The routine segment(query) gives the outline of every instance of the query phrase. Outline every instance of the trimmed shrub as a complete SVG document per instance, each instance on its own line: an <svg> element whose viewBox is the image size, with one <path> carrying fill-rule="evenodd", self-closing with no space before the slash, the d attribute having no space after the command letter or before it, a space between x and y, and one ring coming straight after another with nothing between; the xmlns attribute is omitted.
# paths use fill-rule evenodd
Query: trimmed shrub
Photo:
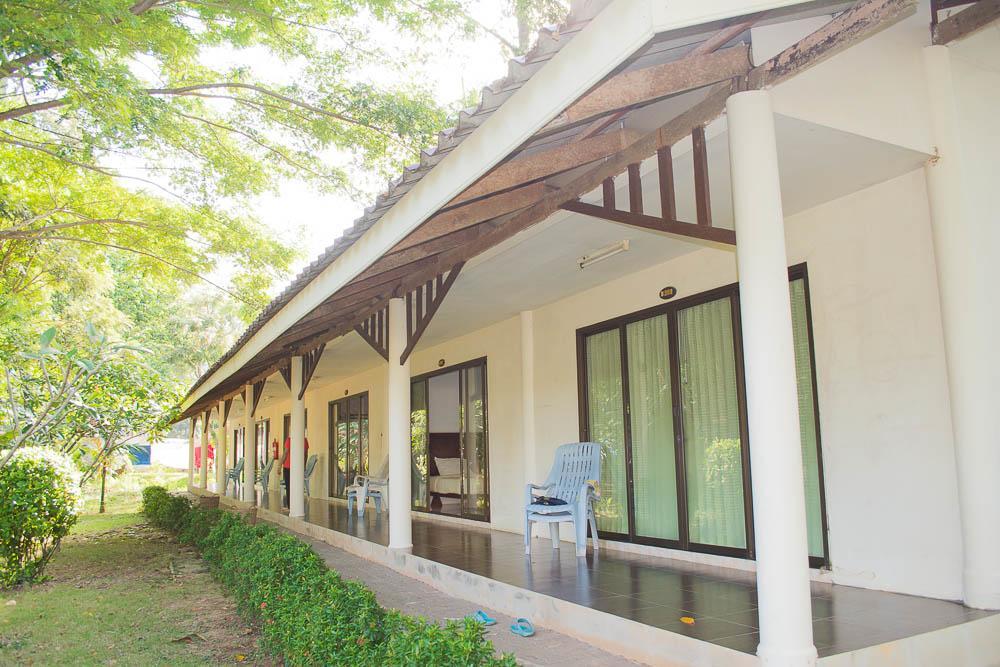
<svg viewBox="0 0 1000 667"><path fill-rule="evenodd" d="M78 471L69 457L51 448L37 447L22 447L16 451L10 460L0 471L0 589L40 579L45 566L58 547L61 540L76 522L82 502Z"/></svg>
<svg viewBox="0 0 1000 667"><path fill-rule="evenodd" d="M152 487L145 490L143 510L155 525L177 532L180 539L199 548L216 577L232 593L242 615L260 624L264 649L280 655L288 665L344 665L348 664L510 666L516 664L512 656L495 657L492 644L485 639L482 626L472 621L450 622L443 626L380 607L373 592L360 582L345 580L327 566L309 545L268 525L250 525L236 514L193 507L190 502L180 503L162 488Z"/></svg>

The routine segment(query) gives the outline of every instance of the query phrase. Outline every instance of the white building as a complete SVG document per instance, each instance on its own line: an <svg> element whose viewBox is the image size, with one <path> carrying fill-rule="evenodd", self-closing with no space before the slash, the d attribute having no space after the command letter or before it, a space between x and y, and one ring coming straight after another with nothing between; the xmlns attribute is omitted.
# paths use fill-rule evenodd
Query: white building
<svg viewBox="0 0 1000 667"><path fill-rule="evenodd" d="M899 0L845 2L596 0L576 2L566 25L540 34L539 44L452 129L282 295L193 389L183 405L191 420L225 418L218 436L229 468L244 457L243 501L266 504L259 513L419 576L430 559L446 573L431 582L472 599L489 589L496 606L645 662L684 664L776 664L977 664L1000 664L1000 617L981 611L1000 609L1000 442L990 420L1000 400L1000 311L993 287L999 281L1000 32L997 2L938 6ZM537 582L538 568L574 561L572 548L552 557L541 532L531 555L509 572L509 545L524 531L524 484L544 480L559 444L594 440L602 445L601 499L595 504L601 547L560 576L565 588ZM291 438L291 509L287 518L250 485L277 436ZM388 458L389 514L345 524L344 489L357 473L377 473ZM303 431L317 460L308 501L302 502ZM453 554L430 548L426 540L458 535ZM669 622L676 611L708 619L691 627ZM244 448L242 433L255 434L256 456ZM591 591L612 592L618 607ZM204 472L191 487L208 488Z"/></svg>

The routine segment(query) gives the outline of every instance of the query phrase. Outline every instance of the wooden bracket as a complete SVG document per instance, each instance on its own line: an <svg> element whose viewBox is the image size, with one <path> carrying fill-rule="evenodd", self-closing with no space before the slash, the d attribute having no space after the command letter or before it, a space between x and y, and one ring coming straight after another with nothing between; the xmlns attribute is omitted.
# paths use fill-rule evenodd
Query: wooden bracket
<svg viewBox="0 0 1000 667"><path fill-rule="evenodd" d="M372 348L388 361L389 357L388 350L388 312L387 307L371 315L360 324L355 326L354 329Z"/></svg>
<svg viewBox="0 0 1000 667"><path fill-rule="evenodd" d="M203 417L203 430L206 434L209 430L209 425L211 412L210 408L204 412Z"/></svg>
<svg viewBox="0 0 1000 667"><path fill-rule="evenodd" d="M407 338L407 344L398 363L403 364L407 360L455 281L464 264L463 260L455 265L449 270L447 277L442 274L438 274L435 279L429 280L423 285L406 294L406 308L407 320L406 324Z"/></svg>
<svg viewBox="0 0 1000 667"><path fill-rule="evenodd" d="M323 352L325 348L325 342L302 356L302 384L297 398L301 401L312 378Z"/></svg>
<svg viewBox="0 0 1000 667"><path fill-rule="evenodd" d="M255 381L252 386L252 403L250 407L250 415L252 418L255 414L256 409L262 396L264 387L266 382L266 378Z"/></svg>
<svg viewBox="0 0 1000 667"><path fill-rule="evenodd" d="M285 382L289 390L291 390L291 363L289 360L289 364L285 365L278 369L281 376Z"/></svg>
<svg viewBox="0 0 1000 667"><path fill-rule="evenodd" d="M233 401L233 398L227 398L224 402L223 417L222 422L224 426L228 421L228 419Z"/></svg>
<svg viewBox="0 0 1000 667"><path fill-rule="evenodd" d="M698 124L692 131L696 207L698 220L696 224L678 221L676 217L676 200L671 149L670 145L657 148L658 184L662 215L658 217L645 214L643 210L640 162L629 163L626 169L629 198L629 211L617 209L613 176L605 178L602 184L602 205L585 203L579 200L567 201L560 206L565 210L615 222L635 226L643 229L726 245L736 245L735 231L712 226L707 151L703 126Z"/></svg>

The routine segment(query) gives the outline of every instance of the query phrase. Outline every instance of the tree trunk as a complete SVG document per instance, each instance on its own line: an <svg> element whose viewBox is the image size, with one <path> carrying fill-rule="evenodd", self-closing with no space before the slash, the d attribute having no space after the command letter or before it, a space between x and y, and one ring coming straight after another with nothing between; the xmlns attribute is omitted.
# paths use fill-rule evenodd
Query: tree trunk
<svg viewBox="0 0 1000 667"><path fill-rule="evenodd" d="M99 513L105 513L105 496L106 474L106 464L102 463L101 468L101 485L100 502Z"/></svg>

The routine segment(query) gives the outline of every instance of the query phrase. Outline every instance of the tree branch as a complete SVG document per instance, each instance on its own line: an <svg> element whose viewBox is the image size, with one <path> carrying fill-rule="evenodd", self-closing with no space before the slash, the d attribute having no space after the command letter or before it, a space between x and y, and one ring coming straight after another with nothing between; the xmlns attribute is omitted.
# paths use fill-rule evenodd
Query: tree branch
<svg viewBox="0 0 1000 667"><path fill-rule="evenodd" d="M76 237L46 236L39 240L51 240L81 243L95 245L129 252L151 258L183 273L199 279L234 298L248 305L253 305L237 294L193 271L152 253L137 249L110 243Z"/></svg>

